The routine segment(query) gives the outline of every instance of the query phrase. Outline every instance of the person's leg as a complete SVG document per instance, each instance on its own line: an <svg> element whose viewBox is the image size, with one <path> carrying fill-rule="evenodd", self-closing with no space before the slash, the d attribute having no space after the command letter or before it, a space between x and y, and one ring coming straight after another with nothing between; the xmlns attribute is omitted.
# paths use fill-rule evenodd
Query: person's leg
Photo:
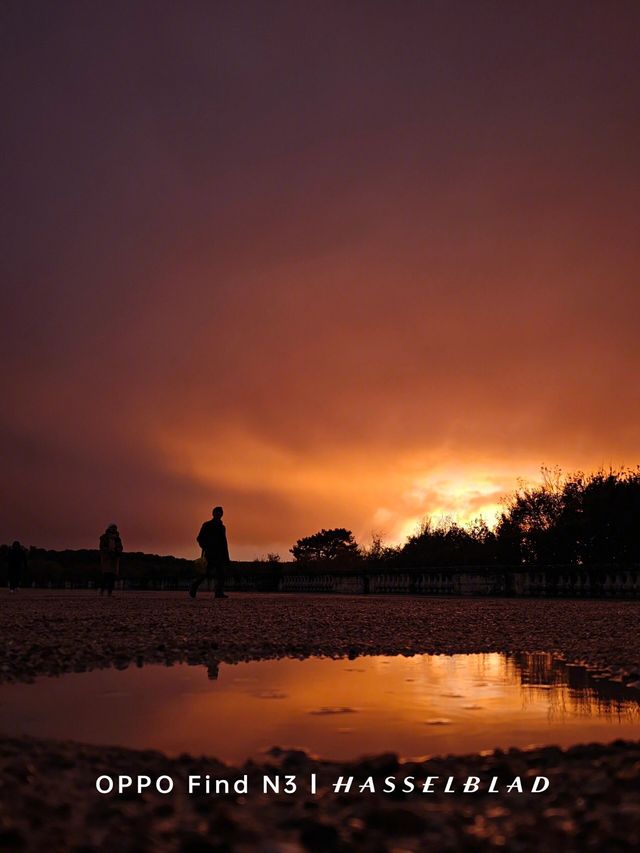
<svg viewBox="0 0 640 853"><path fill-rule="evenodd" d="M106 583L107 595L111 596L114 588L115 580L115 573L110 572L106 574Z"/></svg>
<svg viewBox="0 0 640 853"><path fill-rule="evenodd" d="M106 590L107 580L107 573L109 570L109 559L107 554L101 551L100 554L100 578L99 593L102 597Z"/></svg>
<svg viewBox="0 0 640 853"><path fill-rule="evenodd" d="M212 565L208 564L203 573L198 575L193 581L190 588L189 593L192 598L195 598L198 589L201 584L205 581L209 581L212 576Z"/></svg>
<svg viewBox="0 0 640 853"><path fill-rule="evenodd" d="M113 562L112 566L113 576L111 586L111 591L113 591L115 587L116 582L119 576L119 568L120 558L116 557Z"/></svg>
<svg viewBox="0 0 640 853"><path fill-rule="evenodd" d="M209 576L207 571L207 573L200 574L200 575L194 579L190 587L189 594L192 598L195 598L198 589L201 583Z"/></svg>
<svg viewBox="0 0 640 853"><path fill-rule="evenodd" d="M223 563L218 563L215 568L215 598L222 598L227 597L224 592L225 571L225 567Z"/></svg>

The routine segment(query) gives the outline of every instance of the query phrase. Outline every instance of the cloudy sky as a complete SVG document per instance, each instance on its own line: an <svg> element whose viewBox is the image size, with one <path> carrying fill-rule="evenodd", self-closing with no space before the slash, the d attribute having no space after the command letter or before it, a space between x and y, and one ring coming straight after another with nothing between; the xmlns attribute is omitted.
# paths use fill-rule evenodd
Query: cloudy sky
<svg viewBox="0 0 640 853"><path fill-rule="evenodd" d="M536 479L541 464L583 469L639 462L640 156L640 5L635 2L447 0L341 2L40 2L5 0L0 8L0 62L4 87L1 153L1 369L0 450L2 455L0 539L52 547L93 547L107 522L118 521L127 549L195 556L194 535L214 504L223 503L233 558L287 550L295 539L323 527L348 526L365 542L374 530L396 542L424 516L494 517L501 498L522 478Z"/></svg>

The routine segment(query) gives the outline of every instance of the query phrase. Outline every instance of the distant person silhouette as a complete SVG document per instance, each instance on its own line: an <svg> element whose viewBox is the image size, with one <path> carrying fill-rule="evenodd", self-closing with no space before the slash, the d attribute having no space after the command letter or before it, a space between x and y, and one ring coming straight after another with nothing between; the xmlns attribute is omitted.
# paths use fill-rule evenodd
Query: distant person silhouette
<svg viewBox="0 0 640 853"><path fill-rule="evenodd" d="M99 542L102 579L100 589L101 596L106 591L107 595L111 596L119 570L120 555L122 554L123 548L122 542L116 524L110 524L100 538Z"/></svg>
<svg viewBox="0 0 640 853"><path fill-rule="evenodd" d="M8 566L8 583L9 591L14 593L18 590L22 574L27 570L27 559L25 549L21 546L20 542L15 540L8 552L7 560Z"/></svg>
<svg viewBox="0 0 640 853"><path fill-rule="evenodd" d="M229 597L224 593L224 584L226 569L230 561L225 527L222 521L223 511L222 506L215 506L212 512L212 519L203 523L200 532L197 537L197 541L204 553L207 563L206 573L193 581L188 594L194 599L200 585L204 579L213 576L215 580L215 598L225 598Z"/></svg>

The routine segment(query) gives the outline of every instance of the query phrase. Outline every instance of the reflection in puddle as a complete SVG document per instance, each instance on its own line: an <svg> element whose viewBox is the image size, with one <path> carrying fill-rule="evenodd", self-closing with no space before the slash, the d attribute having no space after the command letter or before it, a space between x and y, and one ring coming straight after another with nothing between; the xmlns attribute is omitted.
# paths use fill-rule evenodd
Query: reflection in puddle
<svg viewBox="0 0 640 853"><path fill-rule="evenodd" d="M355 713L356 709L348 707L322 707L316 710L311 710L309 713L320 716L325 715L333 715Z"/></svg>
<svg viewBox="0 0 640 853"><path fill-rule="evenodd" d="M149 666L119 670L111 669L39 679L33 684L0 685L0 731L7 734L23 734L139 748L156 748L173 755L188 752L239 762L258 755L273 746L302 748L322 757L346 759L368 754L392 751L404 757L444 753L462 753L535 744L569 744L640 737L640 695L622 684L598 679L581 667L569 666L549 654L427 655L359 658L357 668L345 661L320 658L278 660L204 666Z"/></svg>
<svg viewBox="0 0 640 853"><path fill-rule="evenodd" d="M254 698L263 699L284 699L288 698L288 694L284 692L276 690L259 690L252 694Z"/></svg>

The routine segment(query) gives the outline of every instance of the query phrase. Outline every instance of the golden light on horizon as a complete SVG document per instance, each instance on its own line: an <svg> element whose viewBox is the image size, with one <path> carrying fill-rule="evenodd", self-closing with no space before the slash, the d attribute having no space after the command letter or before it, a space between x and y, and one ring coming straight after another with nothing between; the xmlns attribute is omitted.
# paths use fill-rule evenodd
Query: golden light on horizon
<svg viewBox="0 0 640 853"><path fill-rule="evenodd" d="M215 443L193 434L159 430L154 439L168 471L206 486L214 495L253 489L256 483L282 505L297 507L290 519L280 518L278 523L289 531L287 539L275 537L267 540L262 552L276 551L285 559L290 559L289 549L296 539L323 527L345 526L352 529L359 543L366 546L373 536L380 536L387 545L403 544L429 518L434 524L448 519L466 527L481 517L490 528L495 525L501 509L501 500L518 486L517 474L494 463L439 464L437 460L447 454L403 453L399 448L393 453L381 447L374 454L352 445L347 448L319 448L313 453L299 453L293 448L267 441L247 428L220 428ZM232 530L242 537L243 517L229 515ZM242 551L243 558L250 559L262 553L251 544ZM533 482L539 481L539 472L530 467L527 472ZM274 517L265 506L265 517Z"/></svg>

